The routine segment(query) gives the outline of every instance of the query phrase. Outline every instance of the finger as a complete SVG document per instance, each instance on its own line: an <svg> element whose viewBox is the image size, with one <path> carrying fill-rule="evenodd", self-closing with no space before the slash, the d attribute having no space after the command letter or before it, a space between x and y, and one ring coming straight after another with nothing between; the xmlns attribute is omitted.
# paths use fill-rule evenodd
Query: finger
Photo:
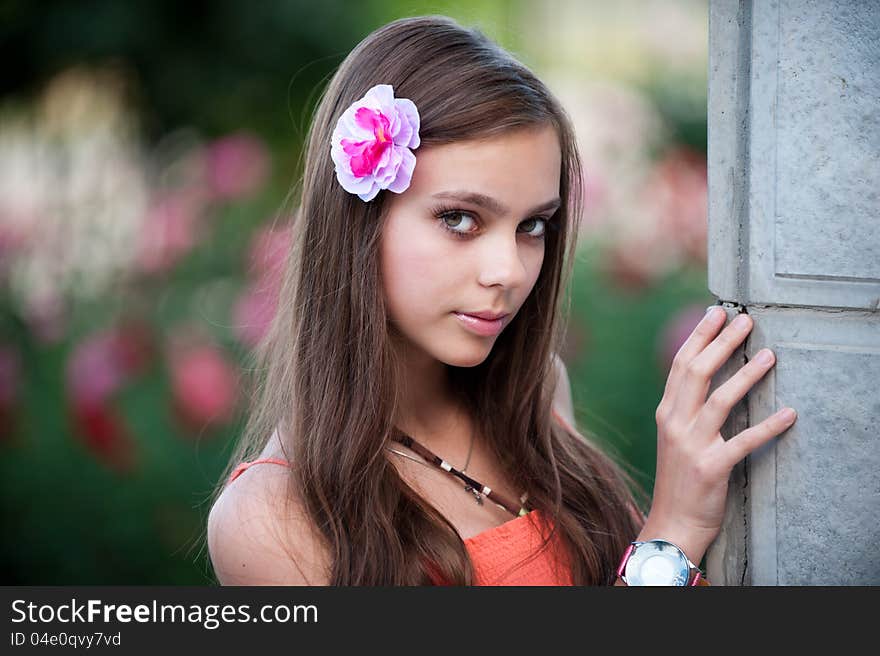
<svg viewBox="0 0 880 656"><path fill-rule="evenodd" d="M700 410L695 425L695 432L700 435L717 435L733 408L764 375L770 370L775 362L774 353L769 349L763 349L733 376L713 392ZM762 358L766 355L767 359Z"/></svg>
<svg viewBox="0 0 880 656"><path fill-rule="evenodd" d="M752 319L745 314L740 314L698 355L689 362L685 370L682 382L678 390L673 410L675 414L689 418L696 415L705 401L712 378L733 353L743 342L752 326Z"/></svg>
<svg viewBox="0 0 880 656"><path fill-rule="evenodd" d="M787 430L796 420L797 416L795 412L791 419L786 419L784 413L788 410L794 410L789 408L784 408L756 425L745 430L725 442L721 450L726 465L731 469L744 458L756 449Z"/></svg>
<svg viewBox="0 0 880 656"><path fill-rule="evenodd" d="M718 306L712 306L675 355L666 384L663 397L674 404L674 395L681 385L688 363L701 352L712 340L716 336L726 317L726 313Z"/></svg>

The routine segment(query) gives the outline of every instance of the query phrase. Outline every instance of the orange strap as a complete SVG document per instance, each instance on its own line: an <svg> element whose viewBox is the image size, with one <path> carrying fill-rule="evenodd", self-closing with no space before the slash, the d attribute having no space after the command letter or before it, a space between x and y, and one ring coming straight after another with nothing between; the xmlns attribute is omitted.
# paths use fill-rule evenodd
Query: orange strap
<svg viewBox="0 0 880 656"><path fill-rule="evenodd" d="M227 481L227 485L233 481L252 465L263 463L267 463L276 464L289 467L291 465L288 461L276 458L264 458L251 461L245 461L236 466L236 467L230 475Z"/></svg>

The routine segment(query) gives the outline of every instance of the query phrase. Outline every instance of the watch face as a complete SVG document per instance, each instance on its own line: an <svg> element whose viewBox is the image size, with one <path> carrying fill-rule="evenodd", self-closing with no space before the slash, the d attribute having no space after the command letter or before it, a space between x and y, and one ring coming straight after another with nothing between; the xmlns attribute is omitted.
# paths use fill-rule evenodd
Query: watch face
<svg viewBox="0 0 880 656"><path fill-rule="evenodd" d="M651 540L637 546L627 562L625 570L626 581L628 585L644 586L686 586L690 575L690 567L686 557L680 549L671 543L661 540Z"/></svg>

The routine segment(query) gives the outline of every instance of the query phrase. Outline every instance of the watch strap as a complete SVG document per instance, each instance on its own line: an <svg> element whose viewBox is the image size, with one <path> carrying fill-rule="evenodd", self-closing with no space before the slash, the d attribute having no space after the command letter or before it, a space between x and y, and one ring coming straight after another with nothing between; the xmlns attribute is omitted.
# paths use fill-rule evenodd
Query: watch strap
<svg viewBox="0 0 880 656"><path fill-rule="evenodd" d="M690 585L698 586L711 586L711 584L706 577L701 576L697 582ZM617 578L621 580L625 585L628 585L622 577L618 575Z"/></svg>

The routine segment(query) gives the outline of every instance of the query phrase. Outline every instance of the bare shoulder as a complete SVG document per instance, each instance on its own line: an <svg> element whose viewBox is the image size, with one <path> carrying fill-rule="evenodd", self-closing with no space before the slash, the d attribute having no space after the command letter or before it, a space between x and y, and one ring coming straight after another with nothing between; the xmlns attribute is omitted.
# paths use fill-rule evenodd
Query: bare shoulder
<svg viewBox="0 0 880 656"><path fill-rule="evenodd" d="M554 354L553 358L554 360L555 384L553 400L553 406L557 411L570 425L575 426L575 422L571 386L565 363L558 354Z"/></svg>
<svg viewBox="0 0 880 656"><path fill-rule="evenodd" d="M287 504L284 498L290 496L288 468L270 463L260 463L250 467L225 487L209 513L207 531L209 556L217 579L222 585L326 585L329 580L329 562L326 548L299 500L293 497Z"/></svg>

